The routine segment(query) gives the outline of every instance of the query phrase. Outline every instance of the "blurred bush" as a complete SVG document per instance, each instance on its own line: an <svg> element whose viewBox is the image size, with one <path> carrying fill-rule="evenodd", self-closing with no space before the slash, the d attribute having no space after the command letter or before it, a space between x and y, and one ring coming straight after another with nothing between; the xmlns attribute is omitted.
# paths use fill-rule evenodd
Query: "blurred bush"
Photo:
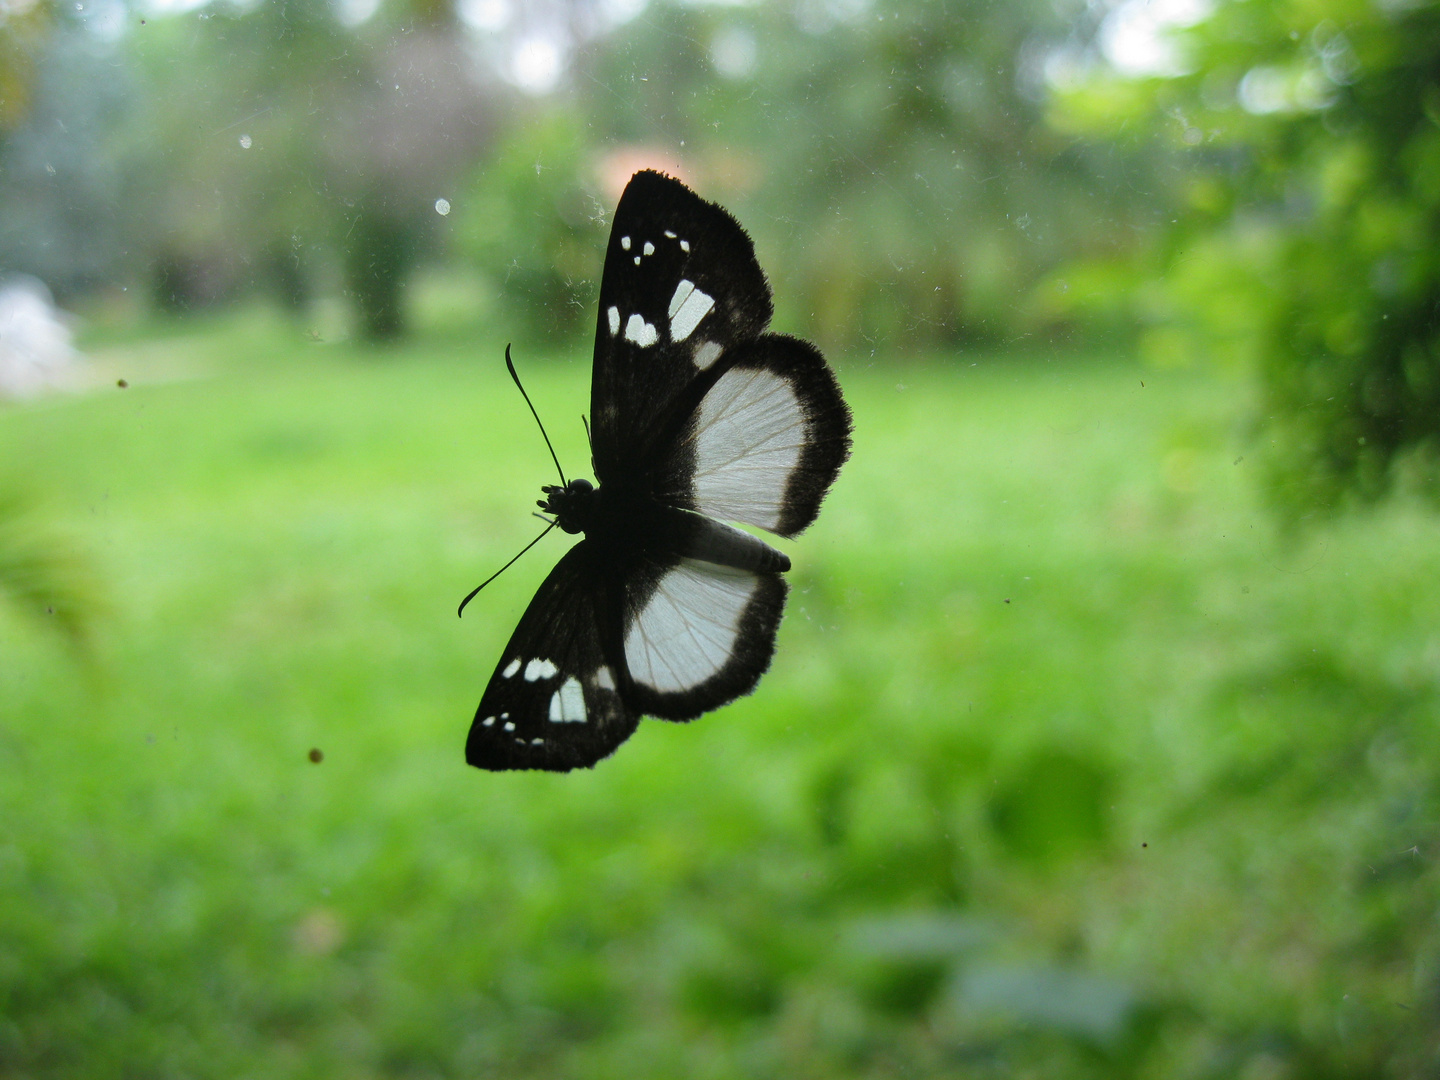
<svg viewBox="0 0 1440 1080"><path fill-rule="evenodd" d="M1264 393L1256 418L1275 500L1292 514L1380 497L1401 481L1440 499L1440 68L1440 6L1433 2L1378 4L1361 0L1225 0L1177 37L1179 72L1136 80L1098 65L1056 99L1056 128L1098 137L1168 164L1180 215L1174 227L1158 235L1152 280L1133 294L1134 309L1148 325L1147 351L1163 364L1200 358L1257 372Z"/></svg>
<svg viewBox="0 0 1440 1080"><path fill-rule="evenodd" d="M1044 58L1089 18L1082 4L1027 2L1004 5L865 4L655 5L645 17L598 41L576 61L580 78L601 86L624 86L624 95L581 95L589 124L601 143L649 140L680 154L705 194L732 209L755 238L777 293L777 320L835 349L919 351L940 345L1014 338L1068 319L1030 303L1028 294L1066 261L1127 252L1151 205L1125 162L1080 140L1059 137L1045 124Z"/></svg>
<svg viewBox="0 0 1440 1080"><path fill-rule="evenodd" d="M20 484L0 476L0 597L36 626L48 625L59 633L79 655L88 656L93 641L94 621L100 609L99 591L87 561L74 544L42 520L34 499L25 495Z"/></svg>
<svg viewBox="0 0 1440 1080"><path fill-rule="evenodd" d="M1047 127L1045 57L1092 17L1079 1L963 5L831 3L711 6L666 1L607 14L580 0L561 2L536 15L479 18L471 6L398 0L372 8L320 0L269 0L145 17L115 5L109 24L88 8L49 9L20 47L19 23L0 23L0 52L22 58L3 72L16 89L0 131L0 194L16 212L0 224L0 264L40 276L62 297L115 284L136 285L162 310L186 311L264 290L292 309L317 293L348 293L366 337L391 337L405 332L404 284L420 264L461 254L487 273L529 332L557 341L588 335L604 220L617 194L606 163L670 161L703 195L727 205L755 236L779 300L778 322L835 348L920 351L939 345L1011 338L1076 321L1076 309L1033 302L1029 295L1067 261L1123 255L1154 208L1121 158ZM556 44L556 84L525 99L514 90L516 56L538 42ZM459 231L449 232L434 208L442 197L454 205Z"/></svg>
<svg viewBox="0 0 1440 1080"><path fill-rule="evenodd" d="M594 331L595 305L611 207L599 190L583 122L572 108L560 107L541 111L530 122L517 125L471 178L457 233L457 246L491 281L518 325L510 332L553 343L578 341Z"/></svg>

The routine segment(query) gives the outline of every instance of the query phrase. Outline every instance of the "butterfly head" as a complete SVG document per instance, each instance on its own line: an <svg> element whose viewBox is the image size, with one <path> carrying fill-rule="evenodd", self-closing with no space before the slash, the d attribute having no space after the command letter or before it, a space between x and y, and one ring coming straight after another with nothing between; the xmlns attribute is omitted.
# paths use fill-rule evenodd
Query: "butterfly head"
<svg viewBox="0 0 1440 1080"><path fill-rule="evenodd" d="M563 488L557 485L547 485L541 488L547 499L537 501L539 506L556 517L563 531L572 534L588 531L594 517L598 493L589 481L582 478L571 479Z"/></svg>

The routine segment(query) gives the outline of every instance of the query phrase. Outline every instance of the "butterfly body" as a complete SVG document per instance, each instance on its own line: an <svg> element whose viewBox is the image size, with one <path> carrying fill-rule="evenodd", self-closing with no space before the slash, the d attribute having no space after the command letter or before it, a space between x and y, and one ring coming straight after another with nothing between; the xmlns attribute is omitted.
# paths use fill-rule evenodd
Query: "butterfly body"
<svg viewBox="0 0 1440 1080"><path fill-rule="evenodd" d="M769 665L786 593L789 557L728 521L740 522L790 538L810 524L849 451L850 417L834 377L818 350L804 341L766 331L771 312L770 293L747 235L727 212L659 173L640 172L629 183L616 212L602 280L592 387L591 434L596 486L582 479L543 488L540 504L566 533L585 534L548 575L516 628L480 703L467 743L467 761L482 768L566 770L591 766L632 734L641 715L686 721L751 691Z"/></svg>
<svg viewBox="0 0 1440 1080"><path fill-rule="evenodd" d="M601 498L600 493L584 478L575 478L564 486L548 485L541 488L547 499L536 501L540 508L555 516L557 525L566 533L573 534L589 531L593 526L599 513Z"/></svg>

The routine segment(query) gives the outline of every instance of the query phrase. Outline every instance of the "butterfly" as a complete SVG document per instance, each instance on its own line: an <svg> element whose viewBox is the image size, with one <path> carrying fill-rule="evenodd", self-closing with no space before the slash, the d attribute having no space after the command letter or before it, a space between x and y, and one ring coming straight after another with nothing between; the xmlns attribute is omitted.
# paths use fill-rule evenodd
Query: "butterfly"
<svg viewBox="0 0 1440 1080"><path fill-rule="evenodd" d="M787 592L788 557L731 521L792 538L811 524L850 450L851 415L833 373L813 344L766 330L773 312L771 293L749 237L732 216L671 177L647 169L632 176L617 205L603 267L593 365L589 433L596 486L581 478L543 487L540 505L565 532L584 534L546 577L507 643L478 707L465 747L468 764L491 770L530 769L561 771L594 766L634 733L641 716L687 721L751 692L770 665Z"/></svg>

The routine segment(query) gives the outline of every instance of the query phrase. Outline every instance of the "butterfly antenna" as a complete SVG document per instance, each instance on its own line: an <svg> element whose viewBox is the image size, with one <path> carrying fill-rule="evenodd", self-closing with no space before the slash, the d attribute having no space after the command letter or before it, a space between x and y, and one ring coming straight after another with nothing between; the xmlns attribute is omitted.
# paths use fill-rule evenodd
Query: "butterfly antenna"
<svg viewBox="0 0 1440 1080"><path fill-rule="evenodd" d="M531 402L518 377L510 355L510 346L507 342L505 357L507 368L514 382L524 398L539 426L543 437L555 463L561 479L562 487L569 486L551 443L535 408Z"/></svg>
<svg viewBox="0 0 1440 1080"><path fill-rule="evenodd" d="M463 617L463 610L470 600L491 582L512 565L522 556L549 533L558 524L558 520L548 523L547 528L513 557L503 566L468 594L460 603L457 613L457 617Z"/></svg>

